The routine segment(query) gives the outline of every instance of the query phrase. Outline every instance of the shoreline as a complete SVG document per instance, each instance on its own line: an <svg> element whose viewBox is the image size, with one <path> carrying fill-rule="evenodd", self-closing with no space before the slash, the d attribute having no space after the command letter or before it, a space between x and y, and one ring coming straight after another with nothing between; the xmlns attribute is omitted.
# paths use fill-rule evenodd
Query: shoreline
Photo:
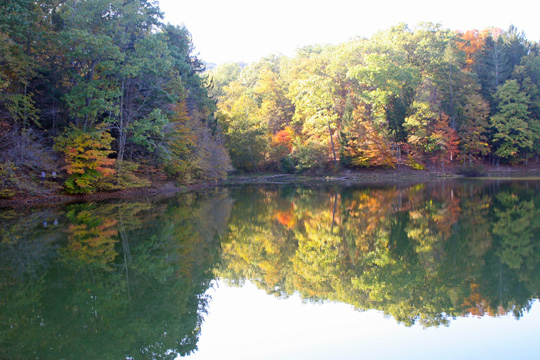
<svg viewBox="0 0 540 360"><path fill-rule="evenodd" d="M155 182L150 187L128 189L110 192L98 192L90 194L76 194L72 195L58 192L44 195L26 196L17 196L12 199L0 199L0 208L15 208L27 206L54 205L77 202L87 202L114 199L134 198L138 196L149 196L194 191L218 187L250 185L285 185L289 184L318 185L331 185L335 184L352 185L385 185L406 184L411 185L416 183L443 180L471 179L480 180L523 180L540 181L540 167L526 168L509 167L488 169L483 175L476 177L467 177L454 171L444 172L440 171L414 170L408 168L388 169L374 169L346 170L334 173L310 174L278 174L272 173L250 174L235 174L222 181L199 183L187 186L178 186L171 182Z"/></svg>
<svg viewBox="0 0 540 360"><path fill-rule="evenodd" d="M220 184L213 183L201 183L188 186L175 186L168 183L156 186L141 188L137 188L108 192L99 192L88 194L73 194L57 193L35 196L19 197L15 197L11 199L4 199L0 200L0 209L7 208L15 208L27 206L50 206L70 203L83 202L88 202L112 199L124 199L135 198L139 196L154 196L164 194L172 194L181 192L194 191L214 187Z"/></svg>

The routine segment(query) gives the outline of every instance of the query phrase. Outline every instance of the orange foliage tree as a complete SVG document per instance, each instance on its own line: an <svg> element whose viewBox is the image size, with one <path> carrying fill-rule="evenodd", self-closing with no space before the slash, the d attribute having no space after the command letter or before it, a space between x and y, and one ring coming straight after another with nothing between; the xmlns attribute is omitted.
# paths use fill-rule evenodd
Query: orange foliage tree
<svg viewBox="0 0 540 360"><path fill-rule="evenodd" d="M466 56L466 71L472 71L474 67L476 55L481 51L484 45L485 36L477 30L470 30L463 33L458 33L458 39L461 40L457 42L457 47L461 50L465 52Z"/></svg>
<svg viewBox="0 0 540 360"><path fill-rule="evenodd" d="M115 159L107 157L115 151L111 150L112 135L101 126L94 129L83 130L71 125L63 134L56 138L55 145L55 149L64 153L66 164L65 168L69 176L64 185L68 193L90 193L96 190L96 182L104 177L114 174L115 170L111 168L115 164Z"/></svg>
<svg viewBox="0 0 540 360"><path fill-rule="evenodd" d="M396 159L393 153L391 143L387 137L370 121L366 120L355 111L352 116L356 119L350 129L351 137L345 149L345 155L351 159L351 163L356 166L380 166L390 168L395 168Z"/></svg>
<svg viewBox="0 0 540 360"><path fill-rule="evenodd" d="M460 141L456 131L449 126L448 117L444 114L433 123L433 130L430 136L430 144L429 148L431 155L431 161L434 163L439 163L444 171L445 164L452 163L459 153L459 149L458 146Z"/></svg>
<svg viewBox="0 0 540 360"><path fill-rule="evenodd" d="M291 127L287 126L282 130L281 130L272 136L271 142L270 159L273 162L279 163L282 170L287 170L290 166L291 170L294 166L290 157L293 147L293 141L295 137L295 131Z"/></svg>
<svg viewBox="0 0 540 360"><path fill-rule="evenodd" d="M290 127L288 126L282 130L278 132L273 136L272 141L272 147L280 147L286 148L289 152L292 150L293 144L292 142L295 134L294 130Z"/></svg>

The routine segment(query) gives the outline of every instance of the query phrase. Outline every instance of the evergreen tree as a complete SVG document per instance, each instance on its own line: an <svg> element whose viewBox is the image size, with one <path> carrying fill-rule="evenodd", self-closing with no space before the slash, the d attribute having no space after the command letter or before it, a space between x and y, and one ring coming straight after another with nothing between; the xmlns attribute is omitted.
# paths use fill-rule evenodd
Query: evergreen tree
<svg viewBox="0 0 540 360"><path fill-rule="evenodd" d="M492 113L494 113L497 105L495 95L500 85L504 84L511 74L512 67L507 55L503 39L501 36L494 38L491 34L486 37L483 48L478 56L477 63L477 72L480 84L481 84L481 92L485 99L487 99L490 104Z"/></svg>

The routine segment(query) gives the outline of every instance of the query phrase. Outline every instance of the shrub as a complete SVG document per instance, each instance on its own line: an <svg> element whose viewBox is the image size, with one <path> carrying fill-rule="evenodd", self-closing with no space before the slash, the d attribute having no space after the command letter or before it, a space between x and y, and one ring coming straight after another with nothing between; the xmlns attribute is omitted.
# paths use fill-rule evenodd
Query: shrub
<svg viewBox="0 0 540 360"><path fill-rule="evenodd" d="M409 155L406 161L406 164L412 168L416 170L425 170L425 166L416 160L414 156L410 155Z"/></svg>
<svg viewBox="0 0 540 360"><path fill-rule="evenodd" d="M69 176L64 184L65 188L68 193L90 193L96 190L96 183L101 179L116 172L110 167L115 163L115 159L107 158L114 151L110 150L112 140L112 136L101 127L84 131L72 125L68 128L56 139L54 148L64 153L66 164L65 168Z"/></svg>
<svg viewBox="0 0 540 360"><path fill-rule="evenodd" d="M299 143L295 144L292 155L294 160L296 164L296 168L299 172L310 170L319 171L323 170L328 160L328 159L325 147L321 144L315 141L311 141L304 143Z"/></svg>
<svg viewBox="0 0 540 360"><path fill-rule="evenodd" d="M286 155L279 160L278 168L281 173L287 173L291 174L295 172L296 169L290 155Z"/></svg>
<svg viewBox="0 0 540 360"><path fill-rule="evenodd" d="M465 164L458 168L457 173L461 175L463 175L467 177L476 177L481 176L485 174L485 170L483 166L480 164L469 163L465 163Z"/></svg>
<svg viewBox="0 0 540 360"><path fill-rule="evenodd" d="M146 179L137 177L136 172L139 167L139 164L132 162L127 161L123 161L121 168L117 169L115 173L111 175L102 178L96 182L96 188L100 190L107 191L123 190L124 189L144 187L150 185L150 181Z"/></svg>

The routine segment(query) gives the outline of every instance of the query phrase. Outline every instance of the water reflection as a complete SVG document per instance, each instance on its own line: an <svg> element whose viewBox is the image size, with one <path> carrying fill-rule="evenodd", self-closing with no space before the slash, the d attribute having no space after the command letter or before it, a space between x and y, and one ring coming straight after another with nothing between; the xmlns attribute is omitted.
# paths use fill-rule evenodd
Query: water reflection
<svg viewBox="0 0 540 360"><path fill-rule="evenodd" d="M0 359L127 359L173 359L178 355L190 354L196 348L204 311L208 300L205 293L213 276L211 270L216 262L219 236L214 224L206 225L217 212L226 222L231 201L220 193L201 202L193 194L158 202L127 202L100 204L75 204L62 209L39 210L26 214L17 214L13 211L2 212L2 241L0 248ZM42 227L43 220L52 223L58 218L58 226Z"/></svg>
<svg viewBox="0 0 540 360"><path fill-rule="evenodd" d="M248 280L267 292L281 298L297 294L306 301L334 301L353 305L357 309L377 309L407 325L418 323L425 327L449 323L454 317L512 314L519 319L539 295L540 247L540 184L536 182L498 183L454 182L415 185L411 187L247 187L217 190L204 194L184 194L173 198L72 205L56 208L0 211L0 358L170 359L192 353L196 348L208 300L205 294L213 278L217 276L232 284L241 284Z"/></svg>
<svg viewBox="0 0 540 360"><path fill-rule="evenodd" d="M298 291L305 300L330 300L351 304L360 309L378 309L407 325L418 323L427 326L446 324L454 317L470 315L479 316L512 313L519 318L530 306L532 299L537 298L540 284L537 274L540 269L540 200L537 183L481 183L461 182L416 185L412 187L325 189L243 189L237 191L227 238L222 244L223 254L219 275L234 284L249 279L270 293L284 298Z"/></svg>

